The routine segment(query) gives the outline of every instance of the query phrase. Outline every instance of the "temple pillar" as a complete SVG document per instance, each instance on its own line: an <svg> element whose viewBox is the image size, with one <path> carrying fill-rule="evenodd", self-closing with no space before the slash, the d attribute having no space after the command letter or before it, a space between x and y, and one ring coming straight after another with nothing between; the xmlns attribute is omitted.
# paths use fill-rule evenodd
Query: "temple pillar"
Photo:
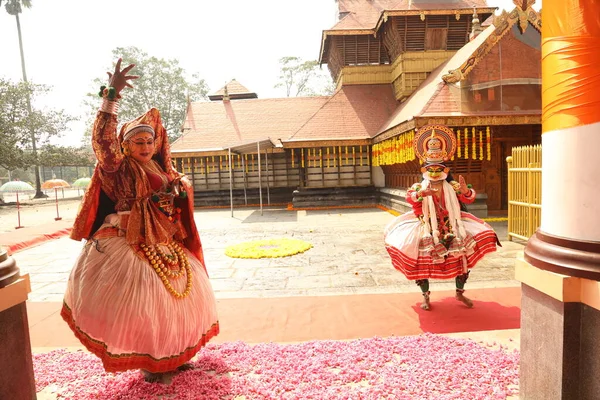
<svg viewBox="0 0 600 400"><path fill-rule="evenodd" d="M0 399L23 400L36 399L36 393L26 305L27 295L31 292L29 275L20 276L15 260L11 257L0 247Z"/></svg>
<svg viewBox="0 0 600 400"><path fill-rule="evenodd" d="M579 400L598 399L600 391L600 282L600 53L600 3L596 0L544 0L542 39L542 211L540 228L528 241L523 258L516 261L516 277L522 284L520 393L522 399L532 400L575 399Z"/></svg>

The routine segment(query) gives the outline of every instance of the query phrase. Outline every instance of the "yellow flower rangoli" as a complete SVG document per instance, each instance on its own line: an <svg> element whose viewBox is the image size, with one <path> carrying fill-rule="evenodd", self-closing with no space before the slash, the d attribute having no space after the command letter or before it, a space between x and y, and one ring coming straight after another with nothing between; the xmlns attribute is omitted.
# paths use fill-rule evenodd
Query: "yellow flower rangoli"
<svg viewBox="0 0 600 400"><path fill-rule="evenodd" d="M302 253L312 248L312 244L301 240L295 239L279 238L281 239L270 239L245 242L229 246L225 250L226 255L233 258L250 258L254 259L265 258L273 258L284 257Z"/></svg>

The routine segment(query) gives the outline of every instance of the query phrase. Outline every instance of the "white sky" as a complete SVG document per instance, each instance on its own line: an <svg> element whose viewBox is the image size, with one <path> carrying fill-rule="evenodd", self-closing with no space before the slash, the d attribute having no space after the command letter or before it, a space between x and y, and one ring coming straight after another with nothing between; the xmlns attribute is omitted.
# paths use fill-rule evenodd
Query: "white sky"
<svg viewBox="0 0 600 400"><path fill-rule="evenodd" d="M136 46L152 56L169 59L176 58L188 73L198 72L208 84L212 93L234 78L262 98L281 97L285 95L281 88L274 89L279 73L278 59L285 56L298 56L305 60L318 59L322 30L331 28L336 22L337 5L334 0L195 0L161 0L33 0L33 7L20 15L28 80L32 82L51 86L53 92L38 105L64 110L72 115L81 117L81 121L73 124L60 143L78 145L84 129L85 115L90 110L82 106L86 93L97 90L91 84L95 77L106 77L105 68L112 63L112 50L117 47ZM15 18L6 14L3 3L0 12L0 77L18 81L22 75ZM514 8L513 0L488 0L489 5L510 10ZM538 0L535 8L539 9L542 2Z"/></svg>

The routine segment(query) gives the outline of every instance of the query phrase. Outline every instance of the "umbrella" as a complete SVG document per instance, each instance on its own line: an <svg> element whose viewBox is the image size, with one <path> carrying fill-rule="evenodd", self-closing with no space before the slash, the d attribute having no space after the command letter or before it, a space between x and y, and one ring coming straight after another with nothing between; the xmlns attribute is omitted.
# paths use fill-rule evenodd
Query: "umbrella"
<svg viewBox="0 0 600 400"><path fill-rule="evenodd" d="M18 226L14 228L18 229L23 227L20 222L20 212L19 193L35 192L35 189L29 184L25 182L21 181L10 181L0 186L0 193L16 193L17 206L18 222Z"/></svg>
<svg viewBox="0 0 600 400"><path fill-rule="evenodd" d="M45 181L41 186L42 189L46 189L63 188L70 187L69 183L63 180L59 179L50 179L52 180Z"/></svg>
<svg viewBox="0 0 600 400"><path fill-rule="evenodd" d="M91 178L87 177L82 177L84 178L80 178L75 181L72 186L78 188L82 188L84 189L88 187L91 181Z"/></svg>
<svg viewBox="0 0 600 400"><path fill-rule="evenodd" d="M29 192L33 192L36 190L26 182L15 180L17 181L11 181L4 184L0 187L0 193L6 193Z"/></svg>
<svg viewBox="0 0 600 400"><path fill-rule="evenodd" d="M70 187L69 183L61 179L50 179L52 180L45 181L41 186L41 188L46 189L54 189L55 193L55 197L57 216L55 219L57 221L62 219L59 214L58 201L57 191L59 188L63 189L66 187ZM64 190L63 192L63 199L64 197Z"/></svg>

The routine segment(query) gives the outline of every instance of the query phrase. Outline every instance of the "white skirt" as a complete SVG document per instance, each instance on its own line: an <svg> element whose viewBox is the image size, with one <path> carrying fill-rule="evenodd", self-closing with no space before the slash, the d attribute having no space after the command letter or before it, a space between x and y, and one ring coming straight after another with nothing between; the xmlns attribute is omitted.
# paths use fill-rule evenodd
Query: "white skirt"
<svg viewBox="0 0 600 400"><path fill-rule="evenodd" d="M461 212L461 217L467 235L464 239L454 238L447 249L443 244L434 245L432 238L427 234L424 222L411 211L399 216L389 223L385 229L385 245L391 258L394 268L400 271L410 280L415 280L432 278L437 279L449 279L465 273L487 254L496 251L497 237L491 226L469 213Z"/></svg>
<svg viewBox="0 0 600 400"><path fill-rule="evenodd" d="M155 373L173 370L193 357L201 347L219 332L215 298L210 282L203 266L197 258L184 248L192 270L192 285L190 294L184 298L178 299L170 293L148 261L138 256L126 242L124 236L118 236L89 241L84 247L70 275L61 314L83 344L92 352L102 359L105 369L110 372L122 371L130 369L143 369ZM185 290L186 279L185 274L177 279L171 279L171 285L180 293ZM105 221L117 225L116 214L112 214ZM162 250L168 255L168 249L163 245Z"/></svg>

